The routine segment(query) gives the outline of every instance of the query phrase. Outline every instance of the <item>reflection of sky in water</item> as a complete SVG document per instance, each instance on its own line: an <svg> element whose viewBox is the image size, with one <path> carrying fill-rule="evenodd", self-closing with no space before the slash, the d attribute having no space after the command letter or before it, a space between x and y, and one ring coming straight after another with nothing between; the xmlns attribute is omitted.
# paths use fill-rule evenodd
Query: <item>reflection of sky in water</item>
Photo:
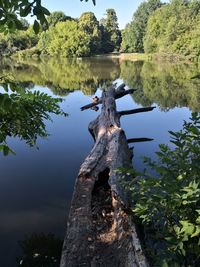
<svg viewBox="0 0 200 267"><path fill-rule="evenodd" d="M24 235L34 232L52 232L64 238L67 215L73 190L74 181L80 166L92 145L92 139L87 130L88 123L95 118L99 112L88 110L80 113L80 107L85 104L91 101L91 97L84 96L79 90L65 97L65 101L62 104L62 108L69 113L69 117L53 116L53 123L47 121L47 130L51 135L45 140L38 139L39 151L35 148L30 148L23 142L16 140L10 140L10 145L17 152L17 156L4 157L0 156L0 166L1 170L0 179L0 238L1 242L0 247L0 258L1 266L9 267L14 265L17 244L17 240L23 239ZM158 108L151 112L125 116L120 120L128 138L139 137L147 137L154 138L156 141L134 144L134 166L139 169L143 168L141 156L152 156L152 153L157 150L159 143L167 143L169 140L168 130L177 130L181 128L183 119L188 119L190 113L187 108L180 109L176 108L166 113L162 112ZM118 110L130 109L138 107L130 96L127 96L122 99L117 100ZM40 89L49 93L49 89ZM100 90L96 93L100 96Z"/></svg>

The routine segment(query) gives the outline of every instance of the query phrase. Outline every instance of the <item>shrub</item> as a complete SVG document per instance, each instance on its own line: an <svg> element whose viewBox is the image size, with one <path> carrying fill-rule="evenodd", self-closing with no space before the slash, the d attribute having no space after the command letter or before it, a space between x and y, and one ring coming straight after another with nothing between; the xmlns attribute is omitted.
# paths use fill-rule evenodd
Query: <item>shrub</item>
<svg viewBox="0 0 200 267"><path fill-rule="evenodd" d="M156 153L158 157L158 162L153 162L150 158L145 158L145 162L152 168L154 175L147 174L146 171L137 178L125 183L125 187L129 189L133 214L137 216L144 226L145 239L147 250L152 260L152 266L200 266L200 197L200 117L197 113L193 113L190 121L183 124L183 129L178 132L174 132L170 131L172 148L166 145L160 145L160 151Z"/></svg>

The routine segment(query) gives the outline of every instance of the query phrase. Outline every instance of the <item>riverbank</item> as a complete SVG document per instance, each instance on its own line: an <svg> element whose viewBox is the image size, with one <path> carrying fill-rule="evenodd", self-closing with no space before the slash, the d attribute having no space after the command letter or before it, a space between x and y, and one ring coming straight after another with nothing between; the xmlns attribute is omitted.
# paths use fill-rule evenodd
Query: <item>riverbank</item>
<svg viewBox="0 0 200 267"><path fill-rule="evenodd" d="M161 53L148 54L142 53L119 53L117 57L122 61L126 60L133 61L140 61L138 60L147 61L165 61L173 63L187 62L188 63L193 62L193 63L198 61L198 59L187 56L179 55L179 54ZM115 55L111 57L116 57Z"/></svg>
<svg viewBox="0 0 200 267"><path fill-rule="evenodd" d="M116 52L114 53L99 55L94 56L97 57L102 57L117 58L121 61L120 62L128 60L131 61L156 61L163 62L178 63L182 63L184 62L189 63L193 63L198 62L198 58L193 57L189 56L184 56L179 54L165 53L156 53L152 54L140 53L124 53Z"/></svg>
<svg viewBox="0 0 200 267"><path fill-rule="evenodd" d="M155 53L151 54L143 53L128 53L112 52L114 53L92 55L88 57L90 58L95 57L98 57L118 58L121 62L126 60L133 61L154 61L176 63L186 62L187 63L197 63L199 62L197 57L187 56L182 55L178 54L168 53ZM46 55L41 54L41 51L34 47L34 48L18 51L14 54L12 56L13 58L24 59L28 59L33 58L31 59L48 58L53 58L52 56ZM65 57L61 56L60 58L78 58L76 57ZM80 57L80 59L84 58L86 57Z"/></svg>

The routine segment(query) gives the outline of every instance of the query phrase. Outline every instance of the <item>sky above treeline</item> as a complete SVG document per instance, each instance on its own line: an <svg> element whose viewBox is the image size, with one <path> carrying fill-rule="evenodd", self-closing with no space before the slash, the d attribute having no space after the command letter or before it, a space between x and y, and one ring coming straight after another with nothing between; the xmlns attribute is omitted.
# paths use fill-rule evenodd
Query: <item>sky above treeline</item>
<svg viewBox="0 0 200 267"><path fill-rule="evenodd" d="M81 14L88 11L93 12L99 21L105 14L107 8L112 8L116 11L118 19L119 26L120 30L124 28L126 24L132 20L133 13L135 12L137 8L144 0L96 0L96 6L93 5L92 0L89 0L88 2L77 0L42 0L42 5L49 9L50 12L57 11L62 11L67 15L76 18L80 17Z"/></svg>

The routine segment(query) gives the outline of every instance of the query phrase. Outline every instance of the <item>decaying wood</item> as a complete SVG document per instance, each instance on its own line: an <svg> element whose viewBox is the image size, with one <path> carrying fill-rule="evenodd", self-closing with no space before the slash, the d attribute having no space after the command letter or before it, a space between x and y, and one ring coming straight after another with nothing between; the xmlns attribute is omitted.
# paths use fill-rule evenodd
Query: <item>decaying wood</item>
<svg viewBox="0 0 200 267"><path fill-rule="evenodd" d="M127 143L132 143L141 142L146 142L155 140L151 138L147 138L143 137L144 138L133 138L127 139Z"/></svg>
<svg viewBox="0 0 200 267"><path fill-rule="evenodd" d="M127 140L124 132L120 127L120 114L116 110L116 105L115 101L117 89L112 86L108 91L103 92L101 100L102 102L102 110L100 115L93 121L89 125L89 130L95 141L93 148L81 166L75 185L64 243L60 267L77 267L81 266L88 267L113 267L117 266L122 267L144 267L149 266L143 252L133 223L127 212L127 207L126 196L119 181L119 174L116 169L119 167L131 167L131 163L132 153L128 146Z"/></svg>
<svg viewBox="0 0 200 267"><path fill-rule="evenodd" d="M151 111L156 107L143 107L145 108L140 108L129 110L121 111L117 113L121 116L125 115L129 115L138 113Z"/></svg>
<svg viewBox="0 0 200 267"><path fill-rule="evenodd" d="M137 90L138 89L129 89L127 90L116 90L115 93L115 99L121 98L122 97L128 94L132 94L133 92ZM80 109L83 111L83 110L91 108L97 105L102 104L102 96L97 102L88 104L86 105L81 107Z"/></svg>

